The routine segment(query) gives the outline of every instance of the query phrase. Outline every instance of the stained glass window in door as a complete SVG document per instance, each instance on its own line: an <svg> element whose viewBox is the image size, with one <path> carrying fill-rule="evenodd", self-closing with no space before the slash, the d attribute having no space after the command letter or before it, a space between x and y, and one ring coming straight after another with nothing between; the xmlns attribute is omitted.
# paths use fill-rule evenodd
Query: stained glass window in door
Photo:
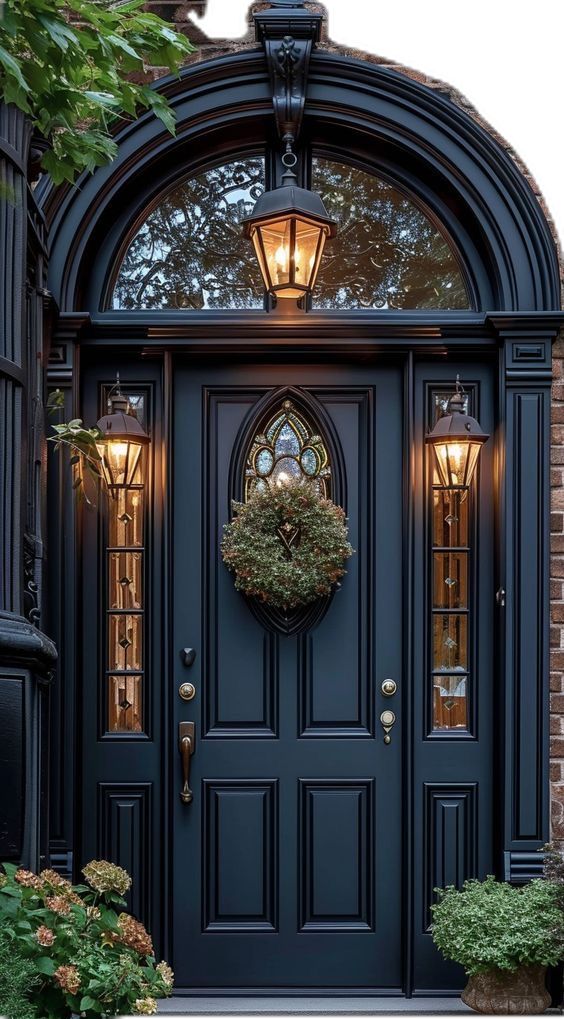
<svg viewBox="0 0 564 1019"><path fill-rule="evenodd" d="M263 489L268 485L281 485L292 479L311 480L322 497L329 497L331 490L331 467L326 446L322 438L290 400L284 400L280 407L267 422L263 430L255 435L247 459L245 469L245 499L254 491Z"/></svg>

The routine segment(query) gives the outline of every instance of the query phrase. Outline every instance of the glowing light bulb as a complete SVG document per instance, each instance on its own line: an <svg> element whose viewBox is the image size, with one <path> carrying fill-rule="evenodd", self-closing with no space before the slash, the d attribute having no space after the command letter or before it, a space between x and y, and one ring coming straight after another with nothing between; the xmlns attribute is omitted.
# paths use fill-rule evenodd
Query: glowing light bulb
<svg viewBox="0 0 564 1019"><path fill-rule="evenodd" d="M288 252L282 243L277 250L275 254L275 258L277 266L279 272L286 272L287 266L288 256Z"/></svg>

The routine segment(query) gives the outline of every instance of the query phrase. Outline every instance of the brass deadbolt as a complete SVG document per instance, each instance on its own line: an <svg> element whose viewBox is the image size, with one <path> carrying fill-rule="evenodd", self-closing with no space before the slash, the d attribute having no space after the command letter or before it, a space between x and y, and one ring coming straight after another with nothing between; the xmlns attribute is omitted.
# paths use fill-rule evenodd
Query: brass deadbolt
<svg viewBox="0 0 564 1019"><path fill-rule="evenodd" d="M396 682L392 679L388 678L383 681L381 687L382 694L386 697L390 697L394 695L397 690L397 686Z"/></svg>
<svg viewBox="0 0 564 1019"><path fill-rule="evenodd" d="M179 695L183 701L190 701L195 697L196 691L195 687L191 682L186 682L181 684L179 688Z"/></svg>

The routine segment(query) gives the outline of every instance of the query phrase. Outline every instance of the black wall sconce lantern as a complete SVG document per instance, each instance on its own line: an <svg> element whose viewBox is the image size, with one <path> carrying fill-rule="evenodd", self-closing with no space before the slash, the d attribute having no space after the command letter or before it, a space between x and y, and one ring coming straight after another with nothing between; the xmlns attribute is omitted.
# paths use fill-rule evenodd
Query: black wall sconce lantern
<svg viewBox="0 0 564 1019"><path fill-rule="evenodd" d="M297 158L293 150L300 131L305 103L309 65L312 49L320 37L322 16L305 10L302 0L271 0L272 7L254 15L257 40L263 42L271 80L274 109L279 134L285 149L282 159L285 171L279 188L264 193L257 202L252 214L243 221L244 236L252 240L267 291L277 297L298 299L311 292L314 287L326 241L336 233L336 223L329 215L319 195L299 186L295 171Z"/></svg>
<svg viewBox="0 0 564 1019"><path fill-rule="evenodd" d="M478 461L482 446L490 436L484 433L478 421L466 413L466 404L464 390L457 375L455 392L449 400L446 414L439 418L431 432L426 436L426 441L433 449L440 482L446 489L466 489L470 486Z"/></svg>
<svg viewBox="0 0 564 1019"><path fill-rule="evenodd" d="M150 439L135 416L131 414L128 398L121 392L119 374L116 383L108 395L108 412L96 423L101 435L96 444L101 460L101 465L108 490L114 499L119 491L129 488L139 481L138 471L143 448L149 445Z"/></svg>

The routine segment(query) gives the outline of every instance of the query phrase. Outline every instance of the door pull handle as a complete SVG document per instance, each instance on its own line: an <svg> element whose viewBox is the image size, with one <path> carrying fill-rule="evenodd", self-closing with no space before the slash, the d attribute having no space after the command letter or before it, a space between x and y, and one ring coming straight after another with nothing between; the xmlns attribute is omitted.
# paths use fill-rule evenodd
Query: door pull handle
<svg viewBox="0 0 564 1019"><path fill-rule="evenodd" d="M179 750L181 758L182 774L182 789L180 795L181 800L183 804L188 805L193 801L193 793L190 787L190 772L191 758L195 751L195 722L181 722L179 725Z"/></svg>

